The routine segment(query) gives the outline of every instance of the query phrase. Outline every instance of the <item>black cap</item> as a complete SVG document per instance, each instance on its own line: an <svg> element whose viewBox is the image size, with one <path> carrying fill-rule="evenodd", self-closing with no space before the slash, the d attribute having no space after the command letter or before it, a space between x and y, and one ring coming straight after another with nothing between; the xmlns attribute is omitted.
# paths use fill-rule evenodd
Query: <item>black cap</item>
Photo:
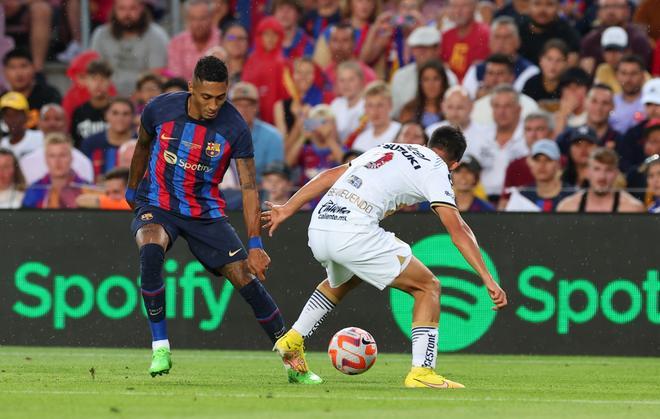
<svg viewBox="0 0 660 419"><path fill-rule="evenodd" d="M591 78L587 72L578 67L572 67L564 71L560 77L559 86L560 91L565 87L571 84L576 84L580 86L584 86L588 88L591 86Z"/></svg>
<svg viewBox="0 0 660 419"><path fill-rule="evenodd" d="M289 168L282 162L273 162L268 164L263 172L263 176L272 174L276 174L281 176L285 178L286 180L290 180L291 174Z"/></svg>
<svg viewBox="0 0 660 419"><path fill-rule="evenodd" d="M596 144L598 143L598 137L596 132L591 128L585 125L573 129L570 135L569 140L571 144L578 141L584 140Z"/></svg>

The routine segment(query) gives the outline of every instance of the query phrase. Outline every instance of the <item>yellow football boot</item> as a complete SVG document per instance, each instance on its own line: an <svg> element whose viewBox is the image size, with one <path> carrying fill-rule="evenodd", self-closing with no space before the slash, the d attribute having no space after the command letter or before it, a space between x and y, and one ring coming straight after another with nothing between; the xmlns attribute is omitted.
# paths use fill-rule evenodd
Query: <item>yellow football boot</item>
<svg viewBox="0 0 660 419"><path fill-rule="evenodd" d="M436 374L434 370L430 368L418 367L412 367L405 379L404 385L409 388L433 388L442 389L453 388L451 389L460 388L465 388L465 386L459 383L447 379L440 375Z"/></svg>

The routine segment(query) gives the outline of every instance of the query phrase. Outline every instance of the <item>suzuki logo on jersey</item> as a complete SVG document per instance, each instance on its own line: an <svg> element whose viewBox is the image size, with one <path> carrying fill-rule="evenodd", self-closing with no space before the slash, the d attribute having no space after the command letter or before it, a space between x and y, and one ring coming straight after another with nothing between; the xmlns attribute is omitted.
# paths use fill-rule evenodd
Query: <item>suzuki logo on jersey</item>
<svg viewBox="0 0 660 419"><path fill-rule="evenodd" d="M193 164L190 163L185 160L180 159L173 153L169 151L165 150L163 154L165 161L169 164L176 165L186 170L190 170L203 172L208 173L212 171L212 168L206 165L200 164L199 163Z"/></svg>
<svg viewBox="0 0 660 419"><path fill-rule="evenodd" d="M368 169L376 169L383 166L385 164L393 159L393 155L395 155L391 152L388 152L374 162L367 163L365 166Z"/></svg>
<svg viewBox="0 0 660 419"><path fill-rule="evenodd" d="M397 144L384 144L383 148L392 150L400 152L409 162L415 170L422 168L417 159L418 158L426 161L430 161L427 157L413 147L408 146L404 146Z"/></svg>
<svg viewBox="0 0 660 419"><path fill-rule="evenodd" d="M220 144L211 142L209 142L205 151L206 155L212 158L219 156L221 151Z"/></svg>

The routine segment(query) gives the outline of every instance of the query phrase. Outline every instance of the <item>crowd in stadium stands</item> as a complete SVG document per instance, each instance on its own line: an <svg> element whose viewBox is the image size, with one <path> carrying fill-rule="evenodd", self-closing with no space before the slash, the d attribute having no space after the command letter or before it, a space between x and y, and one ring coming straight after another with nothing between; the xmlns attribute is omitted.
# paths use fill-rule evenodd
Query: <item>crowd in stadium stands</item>
<svg viewBox="0 0 660 419"><path fill-rule="evenodd" d="M660 0L189 0L180 4L185 30L170 36L164 28L172 25L169 0L90 0L91 48L82 50L80 0L5 0L0 5L0 57L4 68L0 75L0 208L82 208L129 209L123 198L142 108L151 98L163 93L185 90L198 58L211 54L226 62L229 70L229 99L248 123L253 137L257 175L264 199L283 204L294 190L323 170L349 161L364 151L385 142L424 144L435 128L448 124L462 128L467 140L467 152L453 176L457 204L461 211L610 212L660 212ZM221 186L230 209L241 205L237 170L231 165ZM61 92L47 81L49 62L66 62L70 88ZM428 210L426 204L405 210Z"/></svg>

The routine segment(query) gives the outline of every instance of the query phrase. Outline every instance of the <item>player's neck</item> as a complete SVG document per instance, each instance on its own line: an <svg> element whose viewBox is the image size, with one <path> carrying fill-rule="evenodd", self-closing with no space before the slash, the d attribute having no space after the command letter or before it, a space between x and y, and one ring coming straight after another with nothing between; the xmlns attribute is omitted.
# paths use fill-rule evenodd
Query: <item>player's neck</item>
<svg viewBox="0 0 660 419"><path fill-rule="evenodd" d="M191 96L189 96L187 100L186 105L187 115L191 118L197 120L201 120L202 118L202 114L200 110L196 109L193 105L191 100Z"/></svg>

